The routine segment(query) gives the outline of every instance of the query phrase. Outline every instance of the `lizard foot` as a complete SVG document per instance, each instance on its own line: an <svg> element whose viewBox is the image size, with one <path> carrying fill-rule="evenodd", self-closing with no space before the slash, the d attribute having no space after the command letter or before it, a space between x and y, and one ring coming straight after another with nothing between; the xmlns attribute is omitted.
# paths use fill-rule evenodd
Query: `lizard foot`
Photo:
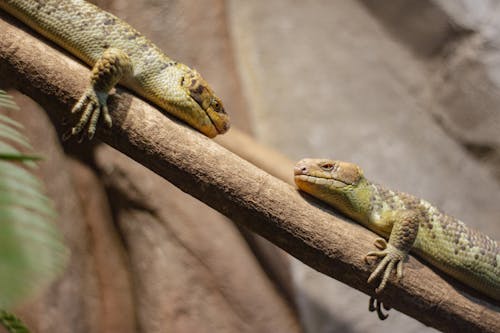
<svg viewBox="0 0 500 333"><path fill-rule="evenodd" d="M365 257L365 262L369 262L368 257L377 257L382 259L368 279L368 283L370 283L383 273L381 282L375 291L378 295L385 287L391 273L396 265L397 280L401 279L403 275L403 262L407 255L405 252L398 249L383 239L380 238L375 241L375 246L381 250L379 251L370 251Z"/></svg>
<svg viewBox="0 0 500 333"><path fill-rule="evenodd" d="M391 307L385 305L379 300L372 296L369 301L369 311L372 312L377 311L377 314L380 320L384 320L388 318L389 314L384 314L382 309L381 306L387 311L391 309Z"/></svg>
<svg viewBox="0 0 500 333"><path fill-rule="evenodd" d="M81 133L85 126L87 126L87 135L89 139L92 139L95 133L98 121L101 114L102 113L105 125L110 128L112 126L112 122L107 105L107 100L108 94L104 92L96 91L93 87L89 87L75 105L71 111L72 114L78 113L82 113L81 117L77 124L68 131L63 134L63 140L67 140L72 136ZM84 133L79 140L81 142L84 138Z"/></svg>

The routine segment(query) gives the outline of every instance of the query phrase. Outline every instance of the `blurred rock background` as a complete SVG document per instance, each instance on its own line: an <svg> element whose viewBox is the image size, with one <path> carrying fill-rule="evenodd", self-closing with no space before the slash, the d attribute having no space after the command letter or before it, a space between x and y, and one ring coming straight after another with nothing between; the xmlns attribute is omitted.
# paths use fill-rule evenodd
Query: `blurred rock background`
<svg viewBox="0 0 500 333"><path fill-rule="evenodd" d="M368 177L392 187L421 196L495 238L500 239L500 93L500 9L494 0L393 0L277 1L209 0L205 1L105 0L94 2L128 22L155 42L172 57L198 69L223 99L235 126L292 159L326 156L362 164ZM25 97L15 95L24 112L13 115L27 126L32 143L48 157L41 169L60 214L59 223L73 252L71 264L64 276L39 298L19 311L35 332L385 332L389 331L412 332L433 331L393 309L385 323L367 312L368 297L316 272L258 238L248 234L217 213L108 147L66 146L66 154L59 145L57 135L41 110Z"/></svg>

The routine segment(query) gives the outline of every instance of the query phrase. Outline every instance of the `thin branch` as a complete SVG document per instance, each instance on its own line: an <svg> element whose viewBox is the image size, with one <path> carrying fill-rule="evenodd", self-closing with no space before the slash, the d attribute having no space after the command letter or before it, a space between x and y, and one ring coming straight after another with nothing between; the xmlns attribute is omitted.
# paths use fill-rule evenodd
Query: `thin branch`
<svg viewBox="0 0 500 333"><path fill-rule="evenodd" d="M294 187L275 178L200 134L162 114L156 109L118 88L117 93L109 99L114 121L112 130L99 129L98 135L100 139L152 170L181 189L253 231L263 236L295 257L319 271L368 294L372 293L375 286L365 283L373 267L363 262L363 255L373 248L372 244L376 236L364 228L336 216L329 209L310 198L299 194ZM89 71L69 57L19 28L20 24L0 12L0 78L8 84L33 98L45 109L57 125L66 116L88 81ZM441 276L412 257L406 265L405 276L400 283L389 283L382 298L385 303L431 326L449 332L478 331L491 332L500 331L500 308L465 286Z"/></svg>

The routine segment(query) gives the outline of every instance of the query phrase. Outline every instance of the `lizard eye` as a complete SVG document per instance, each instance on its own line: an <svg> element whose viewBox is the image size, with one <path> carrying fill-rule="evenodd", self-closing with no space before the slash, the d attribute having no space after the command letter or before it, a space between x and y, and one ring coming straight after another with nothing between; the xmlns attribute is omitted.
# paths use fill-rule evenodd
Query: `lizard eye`
<svg viewBox="0 0 500 333"><path fill-rule="evenodd" d="M323 169L325 171L332 171L334 169L335 165L333 163L327 162L328 163L324 163L320 165L321 169Z"/></svg>
<svg viewBox="0 0 500 333"><path fill-rule="evenodd" d="M211 105L214 111L218 113L225 113L225 112L221 103L215 98L213 98L211 102Z"/></svg>

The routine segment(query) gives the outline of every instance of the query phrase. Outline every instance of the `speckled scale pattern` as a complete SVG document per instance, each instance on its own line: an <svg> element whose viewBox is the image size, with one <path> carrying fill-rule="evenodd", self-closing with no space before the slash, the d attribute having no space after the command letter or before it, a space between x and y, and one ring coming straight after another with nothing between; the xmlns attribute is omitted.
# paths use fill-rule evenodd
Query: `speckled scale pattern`
<svg viewBox="0 0 500 333"><path fill-rule="evenodd" d="M15 16L35 30L64 48L91 66L95 64L107 49L114 48L123 52L129 57L132 68L132 74L122 78L120 82L138 94L191 125L210 137L223 133L229 129L229 119L223 108L220 100L196 71L181 63L172 60L150 41L129 25L118 18L83 0L0 0L0 8ZM203 109L191 97L191 91L183 86L183 78L190 75L196 77L198 85L208 92L205 97L208 101L206 104L214 103L218 106L214 109Z"/></svg>
<svg viewBox="0 0 500 333"><path fill-rule="evenodd" d="M375 221L389 211L408 210L415 211L419 217L419 230L412 251L442 270L474 288L484 292L495 299L500 300L500 249L497 242L489 237L477 231L466 226L463 222L440 211L426 201L405 193L389 190L380 185L369 183L369 187L371 194L371 218Z"/></svg>
<svg viewBox="0 0 500 333"><path fill-rule="evenodd" d="M90 65L94 65L107 48L116 48L122 50L130 57L134 67L134 77L139 80L143 80L148 73L162 67L166 68L177 64L169 58L150 41L133 28L114 16L85 1L79 0L31 0L27 1L13 0L0 0L0 6L11 13L13 9L18 9L17 17L43 35L61 45L69 51ZM128 82L129 85L134 85L135 82ZM37 13L28 15L24 13Z"/></svg>

